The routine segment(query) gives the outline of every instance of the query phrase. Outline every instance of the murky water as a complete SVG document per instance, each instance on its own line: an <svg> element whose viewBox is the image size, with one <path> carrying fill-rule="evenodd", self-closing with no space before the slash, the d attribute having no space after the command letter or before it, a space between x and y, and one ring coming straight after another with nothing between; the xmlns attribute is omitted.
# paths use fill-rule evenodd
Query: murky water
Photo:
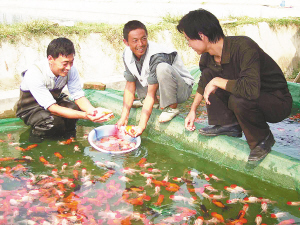
<svg viewBox="0 0 300 225"><path fill-rule="evenodd" d="M77 135L73 142L66 143L64 139L46 140L31 149L26 150L32 143L28 143L29 131L21 122L16 124L19 128L0 132L1 166L0 217L0 224L56 224L195 224L195 220L201 215L206 221L212 221L212 211L222 216L226 223L237 218L244 205L248 204L249 208L244 217L248 224L256 224L255 219L259 213L262 217L262 223L269 224L279 224L283 221L292 220L296 223L300 223L300 206L290 206L287 202L300 202L300 197L297 192L273 186L257 179L197 157L196 155L165 145L155 143L146 137L142 137L142 143L140 148L132 152L121 155L112 155L100 152L91 148L86 138L88 133L94 128L93 124L87 123L82 123L78 126ZM241 201L246 197L250 196L261 197L275 202L268 203L266 211L262 213L261 202L250 203ZM223 188L234 184L243 187L247 192L230 193ZM271 214L283 212L280 218L271 218ZM239 199L236 204L228 204L226 200ZM217 181L208 176L212 173L222 181ZM203 188L208 184L216 190L212 191ZM213 204L213 198L220 196L219 203ZM163 199L161 204L156 204L160 195ZM146 178L153 174L152 183ZM39 160L42 155L47 162ZM22 156L29 156L25 162ZM161 185L155 187L155 181ZM144 163L137 164L144 158ZM63 158L58 157L57 151ZM66 167L61 169L66 162Z"/></svg>

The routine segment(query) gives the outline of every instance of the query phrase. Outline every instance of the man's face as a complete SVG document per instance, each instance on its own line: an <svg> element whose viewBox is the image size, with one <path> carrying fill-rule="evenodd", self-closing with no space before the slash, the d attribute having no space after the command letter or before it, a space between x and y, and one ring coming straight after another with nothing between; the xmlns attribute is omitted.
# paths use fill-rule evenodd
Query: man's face
<svg viewBox="0 0 300 225"><path fill-rule="evenodd" d="M74 58L74 54L71 54L67 56L59 55L59 57L55 59L50 55L49 57L48 55L48 60L50 67L51 70L55 76L62 76L62 77L66 76L73 65Z"/></svg>
<svg viewBox="0 0 300 225"><path fill-rule="evenodd" d="M124 40L126 39L123 40L126 45L129 46L131 50L138 59L140 59L145 53L147 49L148 42L147 41L147 35L145 30L140 28L139 28L129 32L128 37L128 41Z"/></svg>
<svg viewBox="0 0 300 225"><path fill-rule="evenodd" d="M190 47L199 55L200 55L205 52L206 52L206 46L205 41L202 36L202 40L194 39L190 39L184 32L184 35L188 43L189 47Z"/></svg>

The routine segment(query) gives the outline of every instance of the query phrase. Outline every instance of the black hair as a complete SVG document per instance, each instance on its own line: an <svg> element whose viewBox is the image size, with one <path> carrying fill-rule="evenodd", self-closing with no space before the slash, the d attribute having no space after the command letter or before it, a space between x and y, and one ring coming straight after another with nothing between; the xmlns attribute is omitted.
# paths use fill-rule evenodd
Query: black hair
<svg viewBox="0 0 300 225"><path fill-rule="evenodd" d="M47 49L47 57L51 55L54 59L58 58L60 55L65 56L67 56L71 54L75 54L75 49L73 43L69 39L62 37L55 39L50 42Z"/></svg>
<svg viewBox="0 0 300 225"><path fill-rule="evenodd" d="M210 43L215 43L225 36L221 27L218 19L211 13L210 12L203 9L197 9L199 10L191 11L182 18L179 22L177 26L177 30L181 33L185 33L189 38L195 40L195 39L202 40L200 37L199 33L201 33L208 37Z"/></svg>
<svg viewBox="0 0 300 225"><path fill-rule="evenodd" d="M135 30L140 28L141 29L145 30L147 36L148 34L148 33L145 25L141 22L137 20L133 20L128 22L124 25L123 32L123 36L126 41L128 41L128 35L130 31Z"/></svg>

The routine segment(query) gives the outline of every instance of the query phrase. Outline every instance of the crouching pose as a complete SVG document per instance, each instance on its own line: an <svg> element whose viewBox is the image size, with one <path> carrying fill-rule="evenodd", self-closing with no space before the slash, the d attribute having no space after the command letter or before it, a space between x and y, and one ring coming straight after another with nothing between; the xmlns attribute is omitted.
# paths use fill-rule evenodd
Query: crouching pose
<svg viewBox="0 0 300 225"><path fill-rule="evenodd" d="M75 136L76 123L78 119L85 119L97 122L102 122L107 120L107 114L112 115L112 111L102 108L94 108L85 96L80 84L79 75L76 69L73 65L75 51L73 43L68 38L58 38L51 41L47 49L47 58L35 63L24 72L22 73L23 79L20 88L20 97L18 102L16 115L22 119L25 124L32 127L32 134L41 138L49 136L66 135ZM70 94L74 101L71 101L66 94L62 93L62 89L67 85Z"/></svg>
<svg viewBox="0 0 300 225"><path fill-rule="evenodd" d="M199 130L200 134L208 136L226 135L236 137L241 137L243 131L251 151L248 160L255 161L262 159L270 152L275 141L267 122L274 123L279 122L286 118L290 114L292 105L292 98L288 89L286 80L282 71L275 61L266 53L251 39L245 36L225 36L217 18L209 12L200 8L199 10L191 11L180 20L177 28L179 32L183 33L190 47L201 56L200 63L199 63L202 74L198 84L197 92L189 113L185 120L185 128L191 131L195 129L194 123L196 114L196 110L203 98L205 99L208 113L208 121L211 126L203 128Z"/></svg>
<svg viewBox="0 0 300 225"><path fill-rule="evenodd" d="M124 93L123 106L121 117L117 124L119 127L127 125L130 109L133 107L143 107L140 120L139 125L135 127L135 131L134 136L140 136L145 129L153 108L162 107L163 111L159 117L159 122L165 122L169 121L174 117L180 113L177 108L177 104L186 101L191 94L194 80L185 67L177 51L173 49L170 49L163 45L148 41L148 34L145 25L139 21L134 20L126 23L123 30L124 42L126 46L123 56L125 67L124 75L127 82ZM139 99L134 101L136 91ZM159 102L157 97L159 95Z"/></svg>

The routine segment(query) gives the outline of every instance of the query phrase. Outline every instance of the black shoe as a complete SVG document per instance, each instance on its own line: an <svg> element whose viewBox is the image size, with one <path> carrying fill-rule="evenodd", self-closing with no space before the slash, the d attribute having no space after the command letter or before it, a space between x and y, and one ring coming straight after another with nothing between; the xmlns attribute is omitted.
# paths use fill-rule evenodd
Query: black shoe
<svg viewBox="0 0 300 225"><path fill-rule="evenodd" d="M241 125L235 125L228 127L223 126L219 125L216 125L212 127L207 127L199 129L199 133L202 135L207 136L212 136L225 135L235 137L242 137L242 130L240 126Z"/></svg>
<svg viewBox="0 0 300 225"><path fill-rule="evenodd" d="M275 141L273 135L270 130L270 132L269 135L260 143L253 149L250 152L250 154L248 158L248 161L258 161L262 159L271 151L271 147L275 144Z"/></svg>

